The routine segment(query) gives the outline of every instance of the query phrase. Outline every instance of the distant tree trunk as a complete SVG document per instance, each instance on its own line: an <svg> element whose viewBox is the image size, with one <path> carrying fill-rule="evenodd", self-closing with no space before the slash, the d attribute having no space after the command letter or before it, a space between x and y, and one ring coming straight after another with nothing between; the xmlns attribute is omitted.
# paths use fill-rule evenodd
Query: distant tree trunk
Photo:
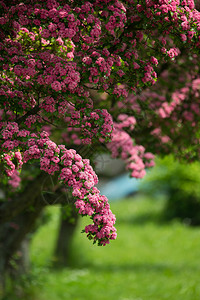
<svg viewBox="0 0 200 300"><path fill-rule="evenodd" d="M30 258L29 254L30 238L29 236L26 236L24 240L21 243L21 245L18 251L17 256L15 260L16 266L16 272L14 272L14 278L20 275L27 274L30 269Z"/></svg>
<svg viewBox="0 0 200 300"><path fill-rule="evenodd" d="M67 206L61 208L61 212L60 223L58 234L55 251L55 266L61 267L63 266L64 267L69 266L70 262L70 257L71 251L72 241L78 221L78 214L76 209L73 203L72 203Z"/></svg>

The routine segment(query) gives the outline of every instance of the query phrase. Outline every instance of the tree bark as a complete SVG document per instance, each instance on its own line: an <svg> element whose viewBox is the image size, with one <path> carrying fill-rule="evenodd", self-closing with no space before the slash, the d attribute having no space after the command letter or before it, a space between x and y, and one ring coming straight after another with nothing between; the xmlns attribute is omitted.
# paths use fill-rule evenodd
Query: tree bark
<svg viewBox="0 0 200 300"><path fill-rule="evenodd" d="M20 214L14 218L12 222L8 222L4 224L0 227L0 265L1 283L2 289L5 288L5 279L7 275L12 277L16 277L16 274L21 275L26 269L27 271L28 264L25 265L25 260L23 265L15 262L15 266L12 265L13 257L16 253L21 247L25 248L25 238L27 234L33 230L35 223L41 212L44 206L42 205L40 197L39 197L36 202L33 209L29 209ZM21 258L21 260L19 255L19 262L25 259L25 257ZM22 251L21 256L23 255L24 251ZM26 263L28 259L26 256Z"/></svg>
<svg viewBox="0 0 200 300"><path fill-rule="evenodd" d="M34 230L36 221L39 217L41 212L45 206L55 202L55 197L57 200L60 193L54 192L48 195L48 191L52 191L52 179L49 175L42 172L39 176L32 181L30 181L22 192L16 193L12 199L0 203L0 299L2 296L6 287L6 278L10 277L13 281L18 278L23 274L28 271L28 263L29 257L26 238L27 234ZM43 190L47 191L48 201L44 199ZM60 202L62 199L58 198Z"/></svg>
<svg viewBox="0 0 200 300"><path fill-rule="evenodd" d="M0 203L0 298L1 298L5 289L7 276L14 280L13 281L21 275L28 271L28 248L25 252L27 234L34 230L36 221L39 217L41 212L45 206L54 204L69 205L73 202L73 198L70 198L71 193L63 192L61 187L57 185L57 177L54 178L44 173L42 173L27 185L23 192L15 194L11 200ZM59 240L58 245L62 245L62 239L64 239L63 245L57 248L61 249L63 254L57 255L64 257L65 253L69 253L69 247L76 222L76 215L74 209L72 209L72 214L75 219L74 223L70 223L70 219L63 220L63 225L61 224L59 235Z"/></svg>

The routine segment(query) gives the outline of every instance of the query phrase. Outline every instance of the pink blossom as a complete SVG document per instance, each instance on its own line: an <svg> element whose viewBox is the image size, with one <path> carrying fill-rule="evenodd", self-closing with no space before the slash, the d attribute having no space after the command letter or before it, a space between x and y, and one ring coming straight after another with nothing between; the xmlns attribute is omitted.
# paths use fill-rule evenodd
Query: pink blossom
<svg viewBox="0 0 200 300"><path fill-rule="evenodd" d="M52 89L54 89L56 91L60 91L61 90L61 86L60 82L56 81L54 81L51 85Z"/></svg>

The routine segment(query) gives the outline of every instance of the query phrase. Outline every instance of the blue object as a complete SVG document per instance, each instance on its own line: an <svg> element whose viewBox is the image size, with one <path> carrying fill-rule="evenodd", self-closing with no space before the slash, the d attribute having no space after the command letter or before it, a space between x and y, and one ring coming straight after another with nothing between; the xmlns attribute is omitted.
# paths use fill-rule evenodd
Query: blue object
<svg viewBox="0 0 200 300"><path fill-rule="evenodd" d="M106 196L109 200L120 200L120 199L128 196L133 193L138 191L139 189L139 184L141 183L141 179L131 178L130 179L129 174L123 174L113 179L100 188L100 192L101 194Z"/></svg>

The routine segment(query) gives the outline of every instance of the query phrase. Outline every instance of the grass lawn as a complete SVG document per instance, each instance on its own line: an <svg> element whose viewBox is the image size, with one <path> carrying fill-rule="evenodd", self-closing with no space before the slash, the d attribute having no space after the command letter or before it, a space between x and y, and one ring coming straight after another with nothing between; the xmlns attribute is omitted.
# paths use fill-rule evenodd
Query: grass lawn
<svg viewBox="0 0 200 300"><path fill-rule="evenodd" d="M117 218L116 226L118 231L118 238L109 245L102 247L94 245L86 239L85 235L80 233L82 229L87 222L87 218L81 218L75 236L71 261L72 267L56 271L49 268L52 255L58 221L58 208L51 207L52 219L38 231L33 240L31 248L31 253L33 268L33 273L35 280L34 297L28 297L29 300L100 300L180 300L200 300L200 228L191 228L175 221L169 224L159 222L159 213L162 208L163 202L158 200L154 201L137 196L134 200L130 199L111 203L111 208Z"/></svg>

